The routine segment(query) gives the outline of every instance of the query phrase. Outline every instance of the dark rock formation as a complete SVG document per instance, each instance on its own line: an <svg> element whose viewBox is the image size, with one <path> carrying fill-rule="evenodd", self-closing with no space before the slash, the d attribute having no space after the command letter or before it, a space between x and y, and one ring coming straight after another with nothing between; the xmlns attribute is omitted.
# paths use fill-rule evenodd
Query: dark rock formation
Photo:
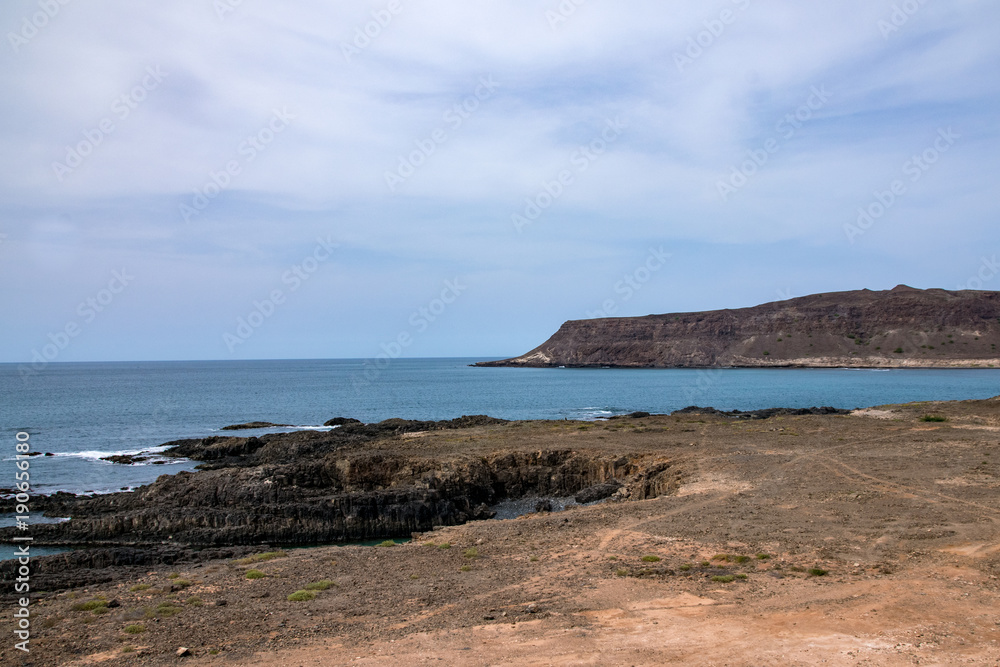
<svg viewBox="0 0 1000 667"><path fill-rule="evenodd" d="M732 410L728 411L721 411L711 407L704 407L690 406L670 413L673 415L696 414L705 414L740 419L766 419L777 416L849 414L852 410L834 408L829 406L805 408L771 408L747 411Z"/></svg>
<svg viewBox="0 0 1000 667"><path fill-rule="evenodd" d="M224 431L233 430L245 430L278 427L287 427L292 425L275 423L260 421L253 421L255 422L250 422L239 424L225 426L220 429Z"/></svg>
<svg viewBox="0 0 1000 667"><path fill-rule="evenodd" d="M901 285L889 291L856 291L820 294L742 309L572 321L566 322L549 340L523 356L495 362L479 362L477 366L672 367L939 367L1000 366L1000 292L976 291L920 290Z"/></svg>
<svg viewBox="0 0 1000 667"><path fill-rule="evenodd" d="M182 456L204 461L199 472L160 476L155 483L132 492L88 497L51 498L34 506L51 514L73 517L68 523L32 526L33 544L96 545L147 545L165 542L203 546L318 543L395 537L493 516L488 506L506 498L571 496L610 482L620 498L642 499L671 492L678 484L682 473L653 455L618 456L557 449L538 451L490 449L476 455L454 447L441 454L416 448L405 435L470 427L496 427L507 422L481 415L439 422L392 419L374 424L347 424L328 432L307 431L250 437L215 437L174 442L165 455ZM14 529L2 529L1 540Z"/></svg>
<svg viewBox="0 0 1000 667"><path fill-rule="evenodd" d="M361 424L362 422L356 419L343 417L336 417L325 422L323 426L341 426L349 424Z"/></svg>
<svg viewBox="0 0 1000 667"><path fill-rule="evenodd" d="M138 455L111 455L113 456L103 457L99 460L101 460L124 465L130 465L142 462L147 461L149 457Z"/></svg>

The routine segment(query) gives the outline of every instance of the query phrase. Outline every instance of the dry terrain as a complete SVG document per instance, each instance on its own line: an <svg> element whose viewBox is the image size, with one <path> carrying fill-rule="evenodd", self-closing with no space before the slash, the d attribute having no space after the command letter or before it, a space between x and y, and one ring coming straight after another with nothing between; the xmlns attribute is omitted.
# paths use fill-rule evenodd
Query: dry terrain
<svg viewBox="0 0 1000 667"><path fill-rule="evenodd" d="M123 569L119 581L42 595L35 602L30 656L13 651L10 613L5 613L0 661L6 665L633 665L911 665L1000 664L1000 399L882 407L845 415L809 415L746 420L695 414L618 419L605 422L516 422L502 426L406 435L405 445L426 454L556 449L648 456L669 464L675 480L667 494L647 500L616 499L557 512L539 512L508 520L485 520L423 533L404 545L299 548L251 563L224 559L176 568ZM312 599L288 600L288 596L315 583ZM375 446L400 447L403 437ZM177 657L178 647L188 647L191 656Z"/></svg>

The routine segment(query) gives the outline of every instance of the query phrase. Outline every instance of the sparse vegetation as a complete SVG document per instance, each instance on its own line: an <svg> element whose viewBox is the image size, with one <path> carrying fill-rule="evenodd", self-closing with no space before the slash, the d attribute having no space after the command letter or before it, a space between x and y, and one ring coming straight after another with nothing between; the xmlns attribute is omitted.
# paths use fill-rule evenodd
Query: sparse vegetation
<svg viewBox="0 0 1000 667"><path fill-rule="evenodd" d="M921 422L944 422L948 421L948 418L944 416L928 414L924 414L919 418Z"/></svg>
<svg viewBox="0 0 1000 667"><path fill-rule="evenodd" d="M463 551L463 556L468 559L475 559L479 557L479 553L477 548L472 547Z"/></svg>
<svg viewBox="0 0 1000 667"><path fill-rule="evenodd" d="M828 572L827 570L820 568L815 567L807 570L807 574L811 576L825 576Z"/></svg>
<svg viewBox="0 0 1000 667"><path fill-rule="evenodd" d="M324 579L320 581L307 584L304 588L305 590L316 591L322 591L327 590L333 586L337 586L336 582L329 580Z"/></svg>
<svg viewBox="0 0 1000 667"><path fill-rule="evenodd" d="M680 564L679 569L682 571L689 571L692 567L690 564L686 563L681 565Z"/></svg>
<svg viewBox="0 0 1000 667"><path fill-rule="evenodd" d="M742 555L738 555L733 558L735 562L740 564L748 562L751 558L748 556Z"/></svg>
<svg viewBox="0 0 1000 667"><path fill-rule="evenodd" d="M728 562L730 560L730 556L727 554L717 554L712 557L712 560Z"/></svg>
<svg viewBox="0 0 1000 667"><path fill-rule="evenodd" d="M396 542L392 540L386 540L375 546L386 548L393 547L397 546Z"/></svg>
<svg viewBox="0 0 1000 667"><path fill-rule="evenodd" d="M246 572L245 577L252 580L257 579L265 578L267 575L262 571L258 569L251 569Z"/></svg>
<svg viewBox="0 0 1000 667"><path fill-rule="evenodd" d="M898 347L893 350L893 352L896 354L900 354L904 353L904 351L902 347Z"/></svg>
<svg viewBox="0 0 1000 667"><path fill-rule="evenodd" d="M184 579L175 579L172 584L174 586L183 589L189 587L194 584L190 580Z"/></svg>
<svg viewBox="0 0 1000 667"><path fill-rule="evenodd" d="M200 607L204 604L202 600L196 596L192 596L186 600L185 604L196 607Z"/></svg>
<svg viewBox="0 0 1000 667"><path fill-rule="evenodd" d="M124 627L124 632L128 634L139 634L145 632L146 630L145 626L138 624L132 624Z"/></svg>
<svg viewBox="0 0 1000 667"><path fill-rule="evenodd" d="M438 545L438 548L443 550L450 549L452 545L447 542L445 542Z"/></svg>
<svg viewBox="0 0 1000 667"><path fill-rule="evenodd" d="M467 572L472 570L472 567L469 565L464 565L459 568L461 572Z"/></svg>
<svg viewBox="0 0 1000 667"><path fill-rule="evenodd" d="M735 575L737 579L745 580L748 579L748 575L744 573L740 573L740 574Z"/></svg>
<svg viewBox="0 0 1000 667"><path fill-rule="evenodd" d="M644 562L658 562L662 559L658 556L654 555L645 555L640 559Z"/></svg>
<svg viewBox="0 0 1000 667"><path fill-rule="evenodd" d="M288 595L287 598L288 601L309 601L315 598L317 594L313 591L307 590L298 590L293 593Z"/></svg>
<svg viewBox="0 0 1000 667"><path fill-rule="evenodd" d="M172 572L167 575L169 579L176 579L180 578L180 574L176 572Z"/></svg>
<svg viewBox="0 0 1000 667"><path fill-rule="evenodd" d="M628 571L627 570L622 568L623 569L618 569L615 574L620 577L624 577L628 575Z"/></svg>
<svg viewBox="0 0 1000 667"><path fill-rule="evenodd" d="M152 588L151 584L141 583L132 586L129 590L132 592L139 592L146 591Z"/></svg>
<svg viewBox="0 0 1000 667"><path fill-rule="evenodd" d="M716 575L711 577L711 581L715 582L724 583L729 583L735 580L735 575Z"/></svg>
<svg viewBox="0 0 1000 667"><path fill-rule="evenodd" d="M107 608L107 601L99 598L84 602L75 604L71 607L75 611L94 611L100 608Z"/></svg>
<svg viewBox="0 0 1000 667"><path fill-rule="evenodd" d="M287 553L283 551L272 551L253 555L236 560L235 563L239 565L247 565L269 561L274 559L287 557Z"/></svg>
<svg viewBox="0 0 1000 667"><path fill-rule="evenodd" d="M761 560L766 560L771 558L770 554L764 553L757 553L756 555L756 559Z"/></svg>

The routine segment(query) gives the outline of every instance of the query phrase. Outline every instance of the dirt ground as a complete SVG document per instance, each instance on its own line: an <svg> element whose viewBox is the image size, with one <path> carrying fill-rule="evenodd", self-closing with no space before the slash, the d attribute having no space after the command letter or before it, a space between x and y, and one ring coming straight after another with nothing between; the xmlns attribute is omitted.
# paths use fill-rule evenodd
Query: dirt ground
<svg viewBox="0 0 1000 667"><path fill-rule="evenodd" d="M430 452L499 450L507 447L648 452L671 462L683 477L678 493L645 501L608 502L503 521L480 521L426 533L403 545L302 548L256 563L213 561L185 569L125 574L120 582L50 595L33 603L31 654L14 651L9 612L4 615L0 660L7 665L661 665L999 665L1000 651L1000 399L887 406L850 415L806 416L737 421L702 415L660 416L599 422L522 422L499 428L429 433L408 439L408 444ZM287 595L323 580L331 581L310 600L290 601ZM247 579L250 569L262 571L263 578ZM179 647L189 648L191 656L177 657ZM928 414L948 421L921 421Z"/></svg>

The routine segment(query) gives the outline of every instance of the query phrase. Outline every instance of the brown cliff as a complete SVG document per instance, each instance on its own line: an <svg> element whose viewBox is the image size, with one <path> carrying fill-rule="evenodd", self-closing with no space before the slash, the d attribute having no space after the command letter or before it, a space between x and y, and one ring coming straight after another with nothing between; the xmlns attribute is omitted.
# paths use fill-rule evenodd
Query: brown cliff
<svg viewBox="0 0 1000 667"><path fill-rule="evenodd" d="M748 308L634 317L568 321L544 344L519 357L475 364L479 366L578 367L981 367L1000 366L1000 291L917 289L902 285L886 291L865 290L818 294Z"/></svg>

